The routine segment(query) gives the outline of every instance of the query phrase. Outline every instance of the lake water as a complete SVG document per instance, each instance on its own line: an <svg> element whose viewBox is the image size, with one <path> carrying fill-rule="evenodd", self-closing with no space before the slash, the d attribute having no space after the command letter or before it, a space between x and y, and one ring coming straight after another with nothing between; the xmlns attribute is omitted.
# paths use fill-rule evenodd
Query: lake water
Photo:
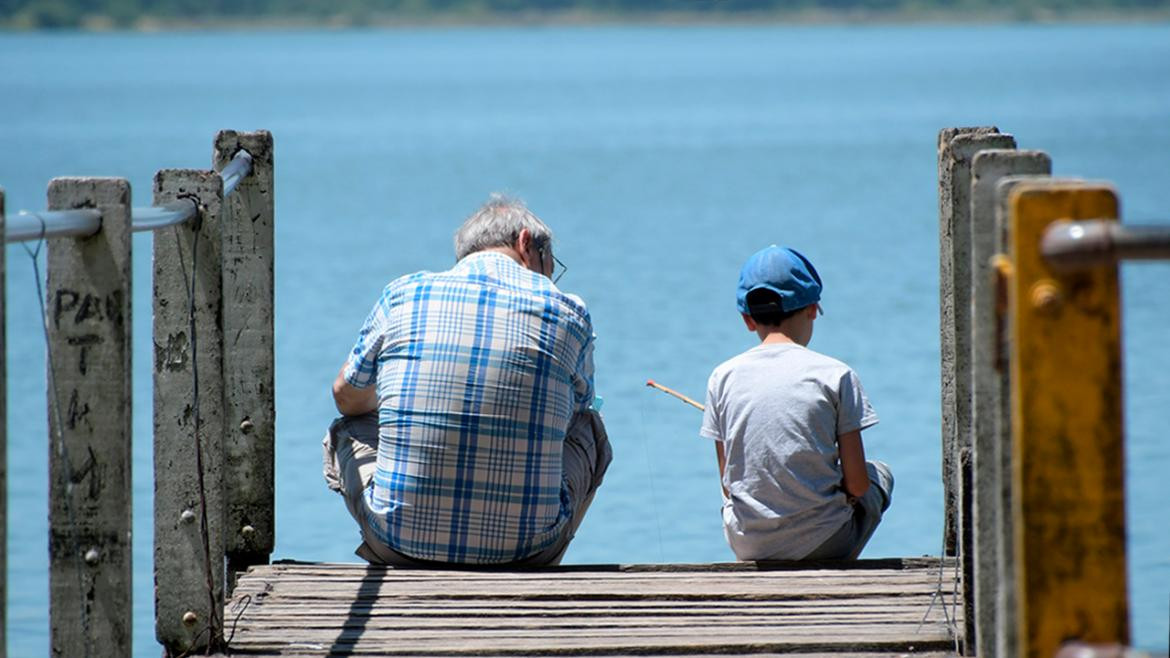
<svg viewBox="0 0 1170 658"><path fill-rule="evenodd" d="M865 553L869 557L939 554L941 541L936 134L944 126L993 124L1052 156L1056 173L1112 181L1119 189L1128 223L1170 222L1170 24L1086 26L785 26L495 28L137 34L0 34L0 184L7 189L9 211L44 208L46 182L57 175L104 175L130 178L138 205L149 205L153 172L164 167L207 167L217 129L269 129L277 140L277 559L351 561L358 536L340 501L320 480L319 438L333 413L328 386L383 284L402 273L450 266L452 230L492 190L522 196L558 232L557 254L570 268L561 285L589 302L597 330L597 379L616 460L565 562L699 562L732 560L721 533L713 450L697 436L699 413L643 385L648 377L700 398L711 367L754 343L734 311L737 266L754 250L775 241L800 247L817 265L827 284L813 347L843 359L857 369L883 422L864 434L868 454L891 463L898 480L893 506ZM1135 643L1166 652L1170 598L1170 522L1163 494L1170 449L1163 432L1170 399L1170 264L1123 266L1131 595ZM9 654L28 657L47 653L47 442L43 348L29 259L19 246L8 246ZM135 505L135 654L158 655L152 625L150 408L150 235L134 237Z"/></svg>

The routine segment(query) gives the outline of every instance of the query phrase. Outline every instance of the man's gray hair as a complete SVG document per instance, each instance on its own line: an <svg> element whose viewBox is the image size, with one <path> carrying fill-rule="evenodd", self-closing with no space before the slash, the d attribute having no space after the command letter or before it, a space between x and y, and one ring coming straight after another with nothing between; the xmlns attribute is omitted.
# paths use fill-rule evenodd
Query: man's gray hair
<svg viewBox="0 0 1170 658"><path fill-rule="evenodd" d="M456 259L460 260L470 254L490 248L514 245L522 229L529 229L536 249L543 249L551 244L553 236L548 226L533 214L521 200L494 192L485 203L465 221L455 234L454 241Z"/></svg>

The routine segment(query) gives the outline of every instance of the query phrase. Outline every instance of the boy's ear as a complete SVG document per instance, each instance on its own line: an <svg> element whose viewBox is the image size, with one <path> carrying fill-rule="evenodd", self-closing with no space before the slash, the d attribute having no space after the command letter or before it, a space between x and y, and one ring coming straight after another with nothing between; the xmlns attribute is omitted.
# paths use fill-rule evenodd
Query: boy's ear
<svg viewBox="0 0 1170 658"><path fill-rule="evenodd" d="M749 314L740 313L748 331L755 332L757 329L757 323L753 320Z"/></svg>

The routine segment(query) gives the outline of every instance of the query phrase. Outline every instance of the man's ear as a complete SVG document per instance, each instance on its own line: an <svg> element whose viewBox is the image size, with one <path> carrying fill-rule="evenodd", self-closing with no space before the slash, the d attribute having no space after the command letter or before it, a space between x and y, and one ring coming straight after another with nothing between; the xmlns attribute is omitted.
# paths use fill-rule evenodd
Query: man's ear
<svg viewBox="0 0 1170 658"><path fill-rule="evenodd" d="M532 269L529 254L529 249L532 243L532 235L528 228L523 228L519 233L513 247L520 259L521 265L528 269Z"/></svg>
<svg viewBox="0 0 1170 658"><path fill-rule="evenodd" d="M745 313L741 313L741 315L748 331L754 332L757 331L758 325L750 315Z"/></svg>
<svg viewBox="0 0 1170 658"><path fill-rule="evenodd" d="M516 243L514 246L519 253L525 253L531 244L532 239L531 232L526 228L522 228L517 237Z"/></svg>

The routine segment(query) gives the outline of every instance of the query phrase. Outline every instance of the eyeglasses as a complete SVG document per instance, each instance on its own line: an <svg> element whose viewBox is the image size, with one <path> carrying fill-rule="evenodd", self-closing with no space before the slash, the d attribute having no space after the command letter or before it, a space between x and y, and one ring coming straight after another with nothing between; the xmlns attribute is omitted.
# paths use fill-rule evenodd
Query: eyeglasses
<svg viewBox="0 0 1170 658"><path fill-rule="evenodd" d="M567 270L567 266L562 262L546 247L539 250L543 268L546 251L553 261L553 266L550 272L550 278L555 286L564 275Z"/></svg>

